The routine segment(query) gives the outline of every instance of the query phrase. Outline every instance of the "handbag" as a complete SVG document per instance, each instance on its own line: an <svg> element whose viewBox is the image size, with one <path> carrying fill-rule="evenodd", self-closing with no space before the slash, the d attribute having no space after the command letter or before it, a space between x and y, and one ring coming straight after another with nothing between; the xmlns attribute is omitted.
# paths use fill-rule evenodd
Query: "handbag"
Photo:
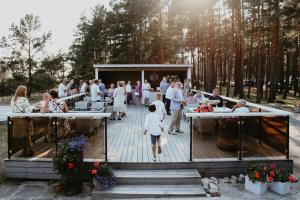
<svg viewBox="0 0 300 200"><path fill-rule="evenodd" d="M139 96L139 92L137 92L133 93L137 96Z"/></svg>

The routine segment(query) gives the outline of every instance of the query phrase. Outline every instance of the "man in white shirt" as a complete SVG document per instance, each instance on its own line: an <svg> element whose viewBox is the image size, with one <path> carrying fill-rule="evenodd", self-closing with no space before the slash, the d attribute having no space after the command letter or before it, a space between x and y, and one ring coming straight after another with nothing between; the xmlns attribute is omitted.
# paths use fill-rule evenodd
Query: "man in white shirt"
<svg viewBox="0 0 300 200"><path fill-rule="evenodd" d="M67 86L66 88L67 80L65 79L63 79L59 85L58 88L58 94L59 98L67 97Z"/></svg>
<svg viewBox="0 0 300 200"><path fill-rule="evenodd" d="M158 154L162 153L161 152L160 141L161 143L160 138L161 132L164 132L163 125L161 122L160 116L155 112L156 110L156 109L155 105L151 104L150 106L149 104L149 109L150 113L146 115L144 129L144 135L147 135L145 134L150 133L151 139L152 148L153 160L156 161L156 142L158 146Z"/></svg>
<svg viewBox="0 0 300 200"><path fill-rule="evenodd" d="M232 111L235 113L249 113L250 111L248 107L246 107L247 102L245 101L247 100L241 99L239 100L238 100L237 104L233 107Z"/></svg>
<svg viewBox="0 0 300 200"><path fill-rule="evenodd" d="M165 108L166 106L167 115L171 115L170 111L171 99L174 94L176 90L175 87L175 83L173 82L172 81L168 88L166 92L166 101Z"/></svg>
<svg viewBox="0 0 300 200"><path fill-rule="evenodd" d="M161 95L162 94L158 93L156 95L156 100L151 103L156 106L156 110L155 112L160 116L161 120L162 122L164 118L165 118L166 112L165 106L163 102L161 100Z"/></svg>
<svg viewBox="0 0 300 200"><path fill-rule="evenodd" d="M126 93L127 97L127 103L129 106L132 102L132 90L131 81L128 81L125 88Z"/></svg>
<svg viewBox="0 0 300 200"><path fill-rule="evenodd" d="M84 80L83 83L81 85L80 89L80 93L86 93L87 92L87 88L88 86L86 82Z"/></svg>
<svg viewBox="0 0 300 200"><path fill-rule="evenodd" d="M91 92L91 101L94 102L99 101L100 99L100 93L101 95L100 90L98 84L98 80L94 80L94 83L92 84L90 94Z"/></svg>

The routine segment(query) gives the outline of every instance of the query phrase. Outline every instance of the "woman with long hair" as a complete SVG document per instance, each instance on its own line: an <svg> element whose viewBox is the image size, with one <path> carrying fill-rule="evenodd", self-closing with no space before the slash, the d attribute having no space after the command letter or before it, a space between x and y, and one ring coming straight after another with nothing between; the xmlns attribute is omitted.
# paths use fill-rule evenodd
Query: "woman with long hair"
<svg viewBox="0 0 300 200"><path fill-rule="evenodd" d="M27 157L33 156L33 152L31 148L32 144L31 139L31 135L33 132L33 127L31 118L26 117L24 118L15 118L11 120L15 123L13 123L13 129L12 134L16 142L18 143L17 140L20 140L22 144L23 148L22 156ZM27 94L27 87L22 85L21 85L19 86L18 86L13 97L11 101L11 108L12 112L17 113L29 113L33 110L26 96Z"/></svg>
<svg viewBox="0 0 300 200"><path fill-rule="evenodd" d="M50 98L46 101L43 110L43 112L54 113L63 113L68 112L68 107L65 101L59 99L57 90L51 90L49 94L50 94ZM68 118L60 118L59 121L59 136L63 137L67 135L70 131L70 127L69 125Z"/></svg>

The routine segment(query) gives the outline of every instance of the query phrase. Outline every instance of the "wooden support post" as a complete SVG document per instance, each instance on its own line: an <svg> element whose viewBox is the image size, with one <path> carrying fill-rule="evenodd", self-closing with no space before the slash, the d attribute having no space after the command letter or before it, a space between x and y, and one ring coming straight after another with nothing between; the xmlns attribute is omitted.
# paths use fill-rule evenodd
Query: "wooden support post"
<svg viewBox="0 0 300 200"><path fill-rule="evenodd" d="M193 118L191 117L189 118L190 126L190 161L192 161L192 157L193 143Z"/></svg>

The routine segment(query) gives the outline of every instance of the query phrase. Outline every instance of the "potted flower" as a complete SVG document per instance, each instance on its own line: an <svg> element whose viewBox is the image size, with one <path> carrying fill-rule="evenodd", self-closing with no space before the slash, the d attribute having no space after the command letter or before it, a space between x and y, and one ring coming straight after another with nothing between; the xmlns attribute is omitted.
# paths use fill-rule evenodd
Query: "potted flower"
<svg viewBox="0 0 300 200"><path fill-rule="evenodd" d="M107 163L102 163L102 164L98 162L94 162L91 167L90 172L93 177L93 183L96 189L103 190L108 190L112 188L117 183L117 179L114 175L112 170L108 165Z"/></svg>
<svg viewBox="0 0 300 200"><path fill-rule="evenodd" d="M84 135L80 135L82 136L72 138L68 138L58 143L58 147L59 147L57 152L54 156L53 161L54 165L54 169L57 173L61 175L60 190L67 195L73 195L81 193L83 180L82 176L83 168L83 153L85 145L87 139Z"/></svg>
<svg viewBox="0 0 300 200"><path fill-rule="evenodd" d="M267 177L268 171L267 166L256 166L251 164L247 167L246 171L245 188L246 190L256 194L258 195L262 195L263 193L267 191L267 185L266 180L267 182Z"/></svg>
<svg viewBox="0 0 300 200"><path fill-rule="evenodd" d="M274 164L272 164L268 175L268 181L271 182L271 190L279 194L284 195L289 193L291 189L291 183L295 183L296 181L296 177L285 170L283 169L277 169L276 165Z"/></svg>

